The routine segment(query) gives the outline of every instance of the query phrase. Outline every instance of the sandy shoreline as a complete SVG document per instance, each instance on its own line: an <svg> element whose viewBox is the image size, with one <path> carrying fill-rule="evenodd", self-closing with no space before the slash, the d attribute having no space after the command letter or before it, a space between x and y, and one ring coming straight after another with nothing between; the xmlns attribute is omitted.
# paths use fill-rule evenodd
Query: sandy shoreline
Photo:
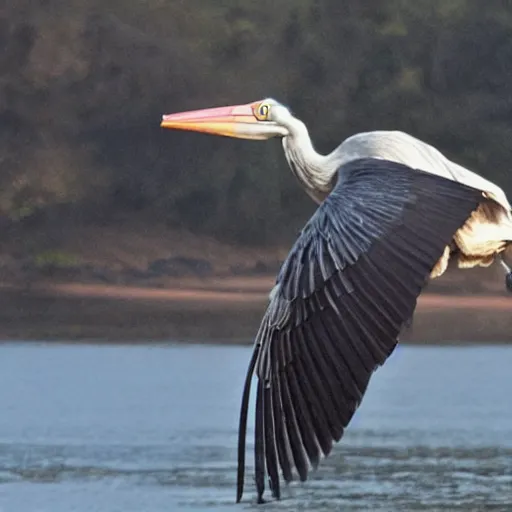
<svg viewBox="0 0 512 512"><path fill-rule="evenodd" d="M161 301L184 304L210 303L210 306L224 307L233 304L245 304L260 305L266 302L272 283L261 279L254 281L238 279L225 282L224 287L214 284L200 286L186 283L179 288L165 289L129 286L71 283L45 283L33 286L29 289L32 293L46 295L118 300L130 300ZM512 313L512 297L502 296L487 296L447 295L428 293L420 296L418 303L421 310L442 309L465 309L505 311Z"/></svg>
<svg viewBox="0 0 512 512"><path fill-rule="evenodd" d="M117 285L43 282L33 283L28 287L0 285L0 340L52 340L118 342L161 341L194 341L203 342L250 343L261 319L273 281L270 277L244 278L235 277L209 280L181 279L164 289ZM402 335L402 340L414 343L512 342L512 296L455 296L427 293L420 297L413 327Z"/></svg>

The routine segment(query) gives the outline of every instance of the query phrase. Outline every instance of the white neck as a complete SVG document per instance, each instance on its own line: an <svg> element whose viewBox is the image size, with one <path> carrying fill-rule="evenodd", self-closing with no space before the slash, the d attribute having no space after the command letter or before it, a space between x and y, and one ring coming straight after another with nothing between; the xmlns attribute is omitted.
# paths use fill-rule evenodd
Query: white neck
<svg viewBox="0 0 512 512"><path fill-rule="evenodd" d="M306 126L298 119L293 118L286 124L289 134L283 138L283 146L286 158L294 174L310 196L318 203L321 203L333 188L333 178L337 168L337 162L332 158L335 154L325 155L318 154L313 146Z"/></svg>

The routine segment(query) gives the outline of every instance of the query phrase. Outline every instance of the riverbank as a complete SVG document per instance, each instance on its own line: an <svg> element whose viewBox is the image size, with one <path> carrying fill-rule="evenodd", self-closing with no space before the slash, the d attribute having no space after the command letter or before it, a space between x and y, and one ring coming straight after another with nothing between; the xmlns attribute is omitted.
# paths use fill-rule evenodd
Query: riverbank
<svg viewBox="0 0 512 512"><path fill-rule="evenodd" d="M110 342L166 341L171 340L212 342L251 343L257 330L279 267L290 247L245 247L224 243L214 239L133 218L102 226L81 225L63 220L44 227L30 226L5 228L0 234L0 340L48 340ZM480 268L469 271L453 270L431 283L419 302L412 329L403 334L402 339L416 343L473 342L512 342L512 296L505 291L503 270L497 264L487 269Z"/></svg>
<svg viewBox="0 0 512 512"><path fill-rule="evenodd" d="M204 279L176 279L165 288L43 281L26 286L4 285L0 287L0 340L30 340L127 343L176 340L202 342L251 343L267 303L268 292L272 286L273 276L259 277L232 277ZM403 341L414 343L512 343L512 297L496 295L445 295L437 293L425 293L420 297L413 325L402 337Z"/></svg>

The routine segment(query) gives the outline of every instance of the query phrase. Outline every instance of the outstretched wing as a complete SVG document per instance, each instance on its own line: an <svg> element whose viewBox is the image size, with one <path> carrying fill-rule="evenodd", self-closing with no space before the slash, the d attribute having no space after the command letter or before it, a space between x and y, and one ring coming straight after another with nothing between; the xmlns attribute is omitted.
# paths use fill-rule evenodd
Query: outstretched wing
<svg viewBox="0 0 512 512"><path fill-rule="evenodd" d="M403 325L413 314L418 296L445 247L482 199L482 192L459 183L396 163L378 159L361 159L344 165L339 171L338 183L304 228L281 269L258 333L245 384L240 417L237 502L242 498L244 478L246 426L251 379L255 369L258 378L255 427L255 467L258 501L262 501L266 473L275 498L280 496L279 466L285 481L292 481L294 468L302 481L306 480L311 467L315 468L321 457L329 455L334 441L339 441L363 397L372 374L392 353Z"/></svg>

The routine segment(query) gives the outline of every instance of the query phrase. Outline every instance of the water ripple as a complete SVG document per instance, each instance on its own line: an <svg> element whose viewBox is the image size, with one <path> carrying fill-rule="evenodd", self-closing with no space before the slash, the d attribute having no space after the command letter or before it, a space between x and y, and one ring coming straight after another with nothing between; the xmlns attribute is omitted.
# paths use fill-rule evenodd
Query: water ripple
<svg viewBox="0 0 512 512"><path fill-rule="evenodd" d="M485 504L486 510L512 510L512 449L495 446L472 448L440 446L433 447L419 445L406 448L393 448L384 446L364 447L342 446L323 462L307 483L295 482L285 488L283 501L268 505L277 510L335 509L339 507L351 510L385 507L386 503L393 502L393 510L467 510ZM0 483L20 482L45 483L58 483L78 481L116 481L118 485L172 487L178 492L202 489L201 496L208 496L208 491L224 493L224 500L217 498L217 504L223 502L227 507L232 501L236 470L234 449L218 445L182 447L179 457L175 460L176 450L165 446L79 446L0 443ZM246 492L249 505L254 495L252 486L253 476L249 467ZM183 504L206 507L211 499L191 500L188 495Z"/></svg>

